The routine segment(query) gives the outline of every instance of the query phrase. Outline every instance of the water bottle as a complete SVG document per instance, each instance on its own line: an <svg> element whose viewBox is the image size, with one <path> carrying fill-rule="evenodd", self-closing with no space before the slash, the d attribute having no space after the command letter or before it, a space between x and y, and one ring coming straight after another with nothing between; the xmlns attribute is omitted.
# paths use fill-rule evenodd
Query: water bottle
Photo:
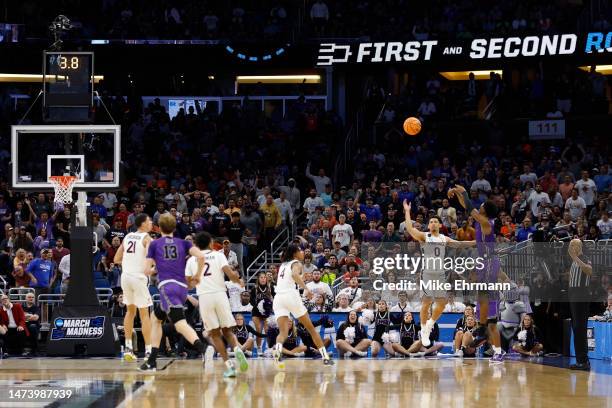
<svg viewBox="0 0 612 408"><path fill-rule="evenodd" d="M371 348L368 348L367 353L367 357L370 358L372 357L372 353Z"/></svg>
<svg viewBox="0 0 612 408"><path fill-rule="evenodd" d="M483 347L481 346L477 348L477 357L479 358L483 358L484 354L483 353Z"/></svg>
<svg viewBox="0 0 612 408"><path fill-rule="evenodd" d="M120 356L122 360L124 359L124 355L125 349L123 345L121 347Z"/></svg>
<svg viewBox="0 0 612 408"><path fill-rule="evenodd" d="M252 358L258 358L257 346L255 344L252 350Z"/></svg>

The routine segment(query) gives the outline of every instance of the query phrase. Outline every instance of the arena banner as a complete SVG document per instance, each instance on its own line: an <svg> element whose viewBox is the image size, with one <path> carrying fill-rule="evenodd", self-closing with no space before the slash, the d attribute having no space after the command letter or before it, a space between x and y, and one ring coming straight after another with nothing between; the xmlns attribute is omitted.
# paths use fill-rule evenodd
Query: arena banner
<svg viewBox="0 0 612 408"><path fill-rule="evenodd" d="M365 41L357 42L327 41L320 44L316 58L316 66L320 67L347 64L366 64L411 63L461 61L497 62L532 57L556 57L571 56L586 57L598 54L607 55L612 62L612 32L590 32L585 35L572 33L539 35L483 38L475 38L469 41L446 42L435 39L405 41L391 41L381 42Z"/></svg>

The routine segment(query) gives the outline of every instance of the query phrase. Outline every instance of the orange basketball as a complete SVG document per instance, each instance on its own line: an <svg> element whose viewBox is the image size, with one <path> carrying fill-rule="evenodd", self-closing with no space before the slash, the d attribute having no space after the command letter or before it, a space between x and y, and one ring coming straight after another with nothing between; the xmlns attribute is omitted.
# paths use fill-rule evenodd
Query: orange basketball
<svg viewBox="0 0 612 408"><path fill-rule="evenodd" d="M422 125L421 124L420 120L415 117L409 117L404 121L403 126L404 131L409 135L414 136L418 134L421 130Z"/></svg>

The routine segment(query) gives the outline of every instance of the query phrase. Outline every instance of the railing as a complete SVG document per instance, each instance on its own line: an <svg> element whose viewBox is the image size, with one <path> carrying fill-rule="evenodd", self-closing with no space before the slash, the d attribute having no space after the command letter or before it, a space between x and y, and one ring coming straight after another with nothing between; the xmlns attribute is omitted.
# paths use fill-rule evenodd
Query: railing
<svg viewBox="0 0 612 408"><path fill-rule="evenodd" d="M40 318L41 328L44 331L49 330L50 325L49 320L51 315L52 309L55 305L62 305L66 294L40 294L37 299L37 303L39 307L41 314ZM101 305L108 306L113 294L112 288L96 288L97 299ZM32 289L30 288L13 288L16 289Z"/></svg>
<svg viewBox="0 0 612 408"><path fill-rule="evenodd" d="M261 271L266 269L267 265L266 260L267 255L267 251L264 251L258 255L249 265L246 269L246 285L248 286L255 276ZM257 268L256 267L257 264L261 264Z"/></svg>
<svg viewBox="0 0 612 408"><path fill-rule="evenodd" d="M289 228L285 227L279 233L272 241L269 248L268 254L266 257L266 263L273 263L275 256L279 254L282 250L289 242L291 239L290 232Z"/></svg>
<svg viewBox="0 0 612 408"><path fill-rule="evenodd" d="M35 293L35 292L34 288L29 288L20 287L16 288L13 288L9 289L8 293L9 299L10 301L19 302L24 302L25 298L28 293Z"/></svg>
<svg viewBox="0 0 612 408"><path fill-rule="evenodd" d="M0 277L0 288L4 294L5 292L6 294L6 289L8 285L5 279L1 276Z"/></svg>

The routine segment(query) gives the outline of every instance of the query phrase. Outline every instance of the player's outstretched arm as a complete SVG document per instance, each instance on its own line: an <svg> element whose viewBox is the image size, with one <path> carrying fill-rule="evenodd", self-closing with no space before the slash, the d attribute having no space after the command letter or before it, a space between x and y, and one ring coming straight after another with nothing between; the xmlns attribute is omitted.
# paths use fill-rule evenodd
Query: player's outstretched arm
<svg viewBox="0 0 612 408"><path fill-rule="evenodd" d="M446 241L449 246L449 247L456 248L465 248L472 247L476 245L476 241L475 240L469 241L458 241L449 237L446 237Z"/></svg>
<svg viewBox="0 0 612 408"><path fill-rule="evenodd" d="M460 203L473 218L480 224L484 234L489 234L491 231L491 227L488 218L485 216L481 215L478 209L474 208L467 194L466 190L463 186L456 184L454 188L449 189L448 193L448 197L451 198L456 197Z"/></svg>
<svg viewBox="0 0 612 408"><path fill-rule="evenodd" d="M413 239L423 242L425 241L425 234L417 229L413 226L410 213L411 209L411 203L408 203L406 199L403 202L404 211L405 215L406 227L407 232L411 235Z"/></svg>
<svg viewBox="0 0 612 408"><path fill-rule="evenodd" d="M204 252L194 246L192 246L189 250L189 254L197 258L204 258L205 256Z"/></svg>

